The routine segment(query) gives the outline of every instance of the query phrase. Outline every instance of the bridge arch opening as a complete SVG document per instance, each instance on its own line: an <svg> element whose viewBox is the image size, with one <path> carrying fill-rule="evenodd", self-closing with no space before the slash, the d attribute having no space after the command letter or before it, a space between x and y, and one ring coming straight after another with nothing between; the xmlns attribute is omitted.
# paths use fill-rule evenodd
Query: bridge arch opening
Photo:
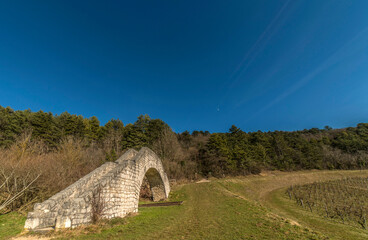
<svg viewBox="0 0 368 240"><path fill-rule="evenodd" d="M151 200L155 202L163 200L166 198L166 195L164 183L161 177L159 172L154 168L150 168L146 172L141 184L140 195L141 196L145 198L149 198Z"/></svg>

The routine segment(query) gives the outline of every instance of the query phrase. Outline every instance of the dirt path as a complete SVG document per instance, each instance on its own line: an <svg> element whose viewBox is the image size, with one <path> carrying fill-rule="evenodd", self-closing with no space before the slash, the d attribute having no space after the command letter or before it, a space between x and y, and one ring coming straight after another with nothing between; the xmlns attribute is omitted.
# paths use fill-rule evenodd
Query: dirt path
<svg viewBox="0 0 368 240"><path fill-rule="evenodd" d="M26 235L28 236L21 236L12 238L12 240L48 240L52 238L49 237L45 237L35 236L29 235L31 236Z"/></svg>
<svg viewBox="0 0 368 240"><path fill-rule="evenodd" d="M176 206L167 206L141 209L138 215L120 220L115 220L115 223L88 228L71 230L56 234L51 236L63 239L178 239L327 239L343 239L339 235L339 231L346 231L346 239L362 239L368 235L348 227L325 221L323 218L311 216L297 208L294 209L292 204L283 202L282 192L277 191L293 184L298 184L357 176L368 176L368 171L303 171L290 173L278 172L268 172L261 175L213 180L178 186L172 191L171 201L184 201L182 205ZM51 238L38 238L34 236L21 236L17 239L31 240Z"/></svg>
<svg viewBox="0 0 368 240"><path fill-rule="evenodd" d="M361 177L368 176L368 170L344 171L322 171L315 170L311 171L285 172L274 171L270 172L266 172L260 175L241 177L227 179L224 181L228 181L241 184L247 187L245 190L248 198L262 202L266 201L269 194L274 191L278 189L287 187L293 185L311 183L317 181L325 181L329 180L340 179L344 177Z"/></svg>
<svg viewBox="0 0 368 240"><path fill-rule="evenodd" d="M361 171L307 171L286 173L278 172L272 172L257 176L242 177L225 180L225 183L243 185L243 189L231 189L237 197L240 195L247 199L251 200L268 208L271 213L297 225L303 226L310 231L318 232L326 238L337 239L368 239L368 232L361 229L324 218L304 210L294 204L294 202L290 201L284 196L285 188L292 185L311 183L317 181L323 181L339 179L347 177L368 177L368 170Z"/></svg>

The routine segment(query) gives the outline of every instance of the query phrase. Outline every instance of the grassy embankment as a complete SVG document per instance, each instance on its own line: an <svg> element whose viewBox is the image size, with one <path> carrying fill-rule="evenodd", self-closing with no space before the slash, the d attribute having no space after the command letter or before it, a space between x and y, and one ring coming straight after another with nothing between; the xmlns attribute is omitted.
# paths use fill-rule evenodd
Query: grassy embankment
<svg viewBox="0 0 368 240"><path fill-rule="evenodd" d="M259 176L253 176L214 180L208 183L189 184L175 187L170 200L184 200L183 205L178 206L147 208L141 208L138 215L121 219L117 219L97 225L71 230L63 230L46 236L64 239L180 239L368 239L368 231L329 220L302 209L287 198L285 194L285 188L292 184L296 184L340 178L344 176L368 176L368 171L304 171L288 173L272 172ZM10 216L1 216L0 221L0 237L5 238L17 234L22 227L25 218L17 218L11 222ZM2 233L9 230L6 236Z"/></svg>

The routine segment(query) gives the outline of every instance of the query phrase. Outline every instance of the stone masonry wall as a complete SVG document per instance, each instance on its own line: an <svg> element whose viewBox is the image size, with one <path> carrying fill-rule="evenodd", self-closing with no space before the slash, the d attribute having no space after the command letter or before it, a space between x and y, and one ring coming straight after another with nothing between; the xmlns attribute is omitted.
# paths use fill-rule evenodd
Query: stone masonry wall
<svg viewBox="0 0 368 240"><path fill-rule="evenodd" d="M114 163L110 162L106 163L67 188L40 204L36 204L33 211L28 214L25 226L26 229L34 230L51 227L62 228L76 227L81 225L91 223L93 214L93 204L96 204L96 191L98 190L100 194L99 200L103 206L101 214L103 218L123 217L129 213L138 211L138 203L140 190L144 176L146 176L150 184L154 200L160 200L168 197L170 190L169 182L161 161L155 153L147 148L143 148L138 152L132 149L128 151L123 155Z"/></svg>

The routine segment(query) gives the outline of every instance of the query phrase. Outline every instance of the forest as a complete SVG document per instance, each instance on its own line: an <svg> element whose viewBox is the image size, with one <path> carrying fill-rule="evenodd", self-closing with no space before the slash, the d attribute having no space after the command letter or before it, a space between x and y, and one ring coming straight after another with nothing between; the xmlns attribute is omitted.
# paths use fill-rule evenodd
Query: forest
<svg viewBox="0 0 368 240"><path fill-rule="evenodd" d="M211 133L207 131L199 131L176 133L161 119L152 119L147 115L140 115L134 123L125 124L118 119L112 119L102 126L96 117L87 118L65 112L59 115L41 111L33 112L29 110L19 111L0 106L0 184L0 212L25 209L33 203L42 201L64 188L107 161L114 161L129 148L139 149L145 145L155 151L161 158L169 178L179 180L183 179L190 180L206 177L220 177L253 174L257 174L264 170L274 170L289 171L307 169L362 169L368 166L368 123L361 123L356 126L343 129L333 129L327 126L322 129L315 128L300 131L246 132L234 125L225 133Z"/></svg>

